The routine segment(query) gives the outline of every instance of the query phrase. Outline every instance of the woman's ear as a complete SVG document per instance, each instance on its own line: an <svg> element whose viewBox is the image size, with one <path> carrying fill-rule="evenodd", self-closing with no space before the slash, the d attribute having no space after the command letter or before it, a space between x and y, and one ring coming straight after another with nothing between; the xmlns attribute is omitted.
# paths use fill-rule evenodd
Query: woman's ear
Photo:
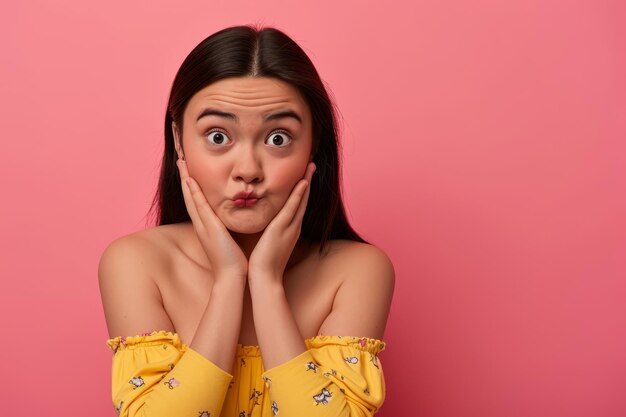
<svg viewBox="0 0 626 417"><path fill-rule="evenodd" d="M182 150L182 145L181 147L179 132L175 122L172 122L172 132L174 139L175 148L179 159L183 159L184 161L184 154Z"/></svg>

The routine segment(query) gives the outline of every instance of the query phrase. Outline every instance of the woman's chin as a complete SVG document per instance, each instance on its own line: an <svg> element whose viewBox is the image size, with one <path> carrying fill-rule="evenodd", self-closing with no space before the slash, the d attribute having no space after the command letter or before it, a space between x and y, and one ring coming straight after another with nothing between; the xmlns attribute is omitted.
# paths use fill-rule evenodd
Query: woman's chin
<svg viewBox="0 0 626 417"><path fill-rule="evenodd" d="M264 228L253 228L255 229L249 228L235 228L227 227L228 230L232 233L249 235L256 234L263 232Z"/></svg>
<svg viewBox="0 0 626 417"><path fill-rule="evenodd" d="M230 207L217 213L224 226L232 233L245 234L255 234L262 233L271 221L272 213L272 209L258 202L252 207L241 208L239 207Z"/></svg>
<svg viewBox="0 0 626 417"><path fill-rule="evenodd" d="M224 223L224 224L229 231L240 234L253 234L262 233L266 228L268 223L260 219L240 219L236 220L232 220Z"/></svg>

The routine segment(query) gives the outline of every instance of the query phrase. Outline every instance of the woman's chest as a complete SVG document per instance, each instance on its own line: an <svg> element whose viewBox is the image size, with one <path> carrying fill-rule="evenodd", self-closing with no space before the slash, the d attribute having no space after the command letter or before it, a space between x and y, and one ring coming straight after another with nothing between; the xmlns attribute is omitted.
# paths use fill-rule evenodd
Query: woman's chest
<svg viewBox="0 0 626 417"><path fill-rule="evenodd" d="M190 262L178 261L167 276L159 277L158 284L165 309L176 331L184 343L188 343L192 340L204 311L209 301L213 284L213 278L207 270ZM285 294L293 316L304 339L316 336L324 320L331 312L335 296L340 285L338 278L326 273L319 263L306 263L286 272L284 281ZM246 285L238 344L258 346L254 322L252 306L254 301Z"/></svg>

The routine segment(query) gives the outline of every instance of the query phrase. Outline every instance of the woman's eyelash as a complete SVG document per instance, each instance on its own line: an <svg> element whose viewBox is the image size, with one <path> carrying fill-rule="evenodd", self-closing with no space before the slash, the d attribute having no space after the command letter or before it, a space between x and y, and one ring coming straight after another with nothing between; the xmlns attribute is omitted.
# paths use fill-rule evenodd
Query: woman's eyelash
<svg viewBox="0 0 626 417"><path fill-rule="evenodd" d="M223 130L218 128L215 128L208 130L204 135L205 138L206 136L208 141L208 136L212 133L219 132L224 134L227 135L227 134L228 133Z"/></svg>
<svg viewBox="0 0 626 417"><path fill-rule="evenodd" d="M283 129L279 129L272 131L271 134L280 133L286 134L291 139L293 139L292 135L287 131Z"/></svg>
<svg viewBox="0 0 626 417"><path fill-rule="evenodd" d="M272 131L268 137L271 137L276 134L283 134L287 136L289 144L288 142L286 145L278 146L276 147L283 148L289 145L293 140L293 136L287 131L283 129L278 129L273 131Z"/></svg>
<svg viewBox="0 0 626 417"><path fill-rule="evenodd" d="M291 141L292 139L293 141L293 136L291 135L289 131L282 129L277 129L272 131L271 130L270 136L277 133L281 133L287 135ZM217 132L223 133L228 136L228 133L222 129L218 128L213 128L206 132L204 135L206 137L212 133Z"/></svg>

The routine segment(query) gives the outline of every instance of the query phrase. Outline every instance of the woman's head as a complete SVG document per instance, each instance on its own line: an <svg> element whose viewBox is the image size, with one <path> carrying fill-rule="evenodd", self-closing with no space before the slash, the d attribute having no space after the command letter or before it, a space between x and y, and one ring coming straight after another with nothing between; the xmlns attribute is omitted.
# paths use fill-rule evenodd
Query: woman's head
<svg viewBox="0 0 626 417"><path fill-rule="evenodd" d="M209 202L225 225L235 233L259 233L284 204L292 188L304 174L308 162L313 161L317 168L312 180L309 198L302 226L301 239L324 244L327 239L347 239L363 241L350 226L346 218L341 198L338 143L334 107L313 64L299 46L285 34L273 28L256 29L250 26L237 26L224 29L208 37L192 50L179 69L172 86L165 121L165 149L158 189L153 203L160 225L190 221L181 190L176 160L183 153L191 176L199 182ZM258 201L255 210L234 208L232 198L236 192L251 190L267 197ZM262 118L278 113L284 116L267 121ZM214 110L232 115L216 115ZM283 111L294 112L287 117Z"/></svg>
<svg viewBox="0 0 626 417"><path fill-rule="evenodd" d="M243 234L261 233L284 205L297 182L304 177L307 165L312 159L312 149L311 118L308 106L295 88L288 84L275 78L259 77L229 77L213 83L197 92L189 101L183 115L184 132L174 123L175 146L179 157L184 157L190 175L198 182L212 209L229 230ZM243 192L253 193L257 200L248 200L254 204L242 204L236 195Z"/></svg>

